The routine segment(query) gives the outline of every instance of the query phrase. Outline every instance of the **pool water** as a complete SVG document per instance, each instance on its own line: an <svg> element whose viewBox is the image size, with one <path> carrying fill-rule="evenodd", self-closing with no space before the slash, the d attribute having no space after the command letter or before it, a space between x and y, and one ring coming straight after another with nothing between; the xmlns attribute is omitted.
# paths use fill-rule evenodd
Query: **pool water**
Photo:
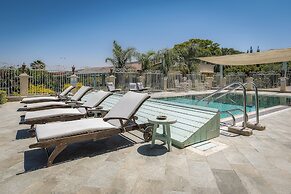
<svg viewBox="0 0 291 194"><path fill-rule="evenodd" d="M190 96L174 97L160 98L160 100L165 101L172 102L189 105L195 105L208 107L215 108L221 111L225 111L230 109L234 109L238 108L243 110L243 98L242 94L234 93L230 93L225 96L224 96L219 99L212 101L210 99L210 102L208 105L206 101L200 101L197 105L196 103L201 99L208 95L194 95ZM259 109L267 108L279 105L287 105L291 104L291 97L283 97L273 96L259 95ZM247 112L250 112L255 111L255 96L250 94L247 94ZM221 118L225 118L230 116L229 114L223 113L222 112L221 117ZM231 112L235 115L243 113L240 111L233 111Z"/></svg>

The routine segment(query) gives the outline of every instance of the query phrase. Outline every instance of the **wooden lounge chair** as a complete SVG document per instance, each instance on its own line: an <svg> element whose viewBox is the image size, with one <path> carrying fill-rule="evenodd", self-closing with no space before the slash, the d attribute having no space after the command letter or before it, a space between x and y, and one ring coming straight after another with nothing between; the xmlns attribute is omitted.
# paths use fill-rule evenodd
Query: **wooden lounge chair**
<svg viewBox="0 0 291 194"><path fill-rule="evenodd" d="M25 98L22 99L21 103L35 103L39 102L54 101L59 101L65 99L67 99L67 96L75 87L71 85L62 92L56 96L37 97L33 97Z"/></svg>
<svg viewBox="0 0 291 194"><path fill-rule="evenodd" d="M31 111L48 109L57 108L66 108L71 107L77 104L86 93L93 89L92 87L84 86L82 86L71 98L65 101L59 102L56 101L44 102L33 103L25 105L23 108L19 108L18 111Z"/></svg>
<svg viewBox="0 0 291 194"><path fill-rule="evenodd" d="M106 84L108 91L113 92L119 92L122 90L120 89L116 89L114 84L112 83L114 82L107 82Z"/></svg>
<svg viewBox="0 0 291 194"><path fill-rule="evenodd" d="M53 152L49 156L47 164L48 167L52 165L54 160L68 145L79 142L91 140L95 140L104 139L121 133L127 131L131 130L140 129L141 126L136 123L136 119L134 115L145 101L151 97L147 94L143 93L127 92L118 102L106 115L104 118L95 118L83 119L74 121L62 122L51 123L43 125L37 125L35 131L36 135L37 143L30 145L29 148L45 148L54 147Z"/></svg>
<svg viewBox="0 0 291 194"><path fill-rule="evenodd" d="M89 113L96 112L96 111L100 112L100 107L98 108L99 105L108 97L113 94L111 92L99 91L89 96L85 103L78 108L63 108L44 110L29 112L26 113L23 121L20 122L20 124L30 124L31 128L36 124L42 124L50 122L61 121L67 121L80 119L86 117Z"/></svg>

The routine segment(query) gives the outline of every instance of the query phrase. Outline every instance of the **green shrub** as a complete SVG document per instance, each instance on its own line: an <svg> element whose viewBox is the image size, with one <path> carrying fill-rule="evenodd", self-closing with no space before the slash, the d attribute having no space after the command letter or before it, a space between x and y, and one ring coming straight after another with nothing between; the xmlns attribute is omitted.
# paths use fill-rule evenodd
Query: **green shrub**
<svg viewBox="0 0 291 194"><path fill-rule="evenodd" d="M7 102L7 95L6 91L4 91L0 90L0 104L3 104Z"/></svg>
<svg viewBox="0 0 291 194"><path fill-rule="evenodd" d="M56 93L52 90L48 88L44 88L46 87L43 85L35 85L31 84L28 91L29 94L54 94Z"/></svg>

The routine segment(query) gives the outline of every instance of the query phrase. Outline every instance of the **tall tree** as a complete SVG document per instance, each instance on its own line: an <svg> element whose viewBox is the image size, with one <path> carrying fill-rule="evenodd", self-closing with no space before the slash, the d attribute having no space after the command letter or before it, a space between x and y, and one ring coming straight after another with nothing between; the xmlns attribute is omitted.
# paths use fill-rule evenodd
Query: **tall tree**
<svg viewBox="0 0 291 194"><path fill-rule="evenodd" d="M112 50L113 54L112 58L106 58L105 62L111 62L114 67L117 68L125 68L126 63L130 61L134 54L135 50L134 48L128 48L124 49L115 41L113 41L113 48Z"/></svg>
<svg viewBox="0 0 291 194"><path fill-rule="evenodd" d="M170 69L174 66L176 62L177 56L173 49L165 49L158 51L155 59L157 63L154 65L158 66L158 69L165 75L167 75Z"/></svg>
<svg viewBox="0 0 291 194"><path fill-rule="evenodd" d="M136 56L138 61L141 65L142 67L142 71L144 71L150 69L153 64L154 64L156 53L153 51L149 51L145 53L136 53L135 56Z"/></svg>
<svg viewBox="0 0 291 194"><path fill-rule="evenodd" d="M40 69L44 70L46 66L46 65L43 61L39 60L35 60L37 61L33 61L30 65L31 68L34 69Z"/></svg>
<svg viewBox="0 0 291 194"><path fill-rule="evenodd" d="M214 43L214 42L210 40L195 39L191 39L187 41L180 44L176 44L173 49L174 49L178 56L178 62L180 69L184 74L186 73L190 73L196 71L199 63L199 60L197 60L197 57L211 56L216 55L221 55L221 51L218 43Z"/></svg>

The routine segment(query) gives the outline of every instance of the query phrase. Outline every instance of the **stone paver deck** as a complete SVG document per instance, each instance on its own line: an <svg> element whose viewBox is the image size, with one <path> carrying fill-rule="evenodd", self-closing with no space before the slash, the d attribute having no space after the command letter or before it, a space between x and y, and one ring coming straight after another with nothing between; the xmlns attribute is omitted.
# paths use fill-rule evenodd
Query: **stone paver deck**
<svg viewBox="0 0 291 194"><path fill-rule="evenodd" d="M262 123L267 126L267 131L254 131L254 135L247 137L240 136L230 137L222 135L214 140L226 145L225 149L206 156L198 154L189 148L180 150L173 147L173 152L166 152L166 147L162 145L156 146L152 151L147 143L133 143L120 135L112 138L100 141L79 143L68 147L57 160L57 164L49 168L44 168L46 160L46 153L41 149L29 150L28 145L37 141L33 138L29 138L26 131L30 126L18 124L21 113L15 110L22 105L17 102L4 104L0 108L0 193L137 193L262 193L291 193L291 120L291 108L262 117Z"/></svg>

